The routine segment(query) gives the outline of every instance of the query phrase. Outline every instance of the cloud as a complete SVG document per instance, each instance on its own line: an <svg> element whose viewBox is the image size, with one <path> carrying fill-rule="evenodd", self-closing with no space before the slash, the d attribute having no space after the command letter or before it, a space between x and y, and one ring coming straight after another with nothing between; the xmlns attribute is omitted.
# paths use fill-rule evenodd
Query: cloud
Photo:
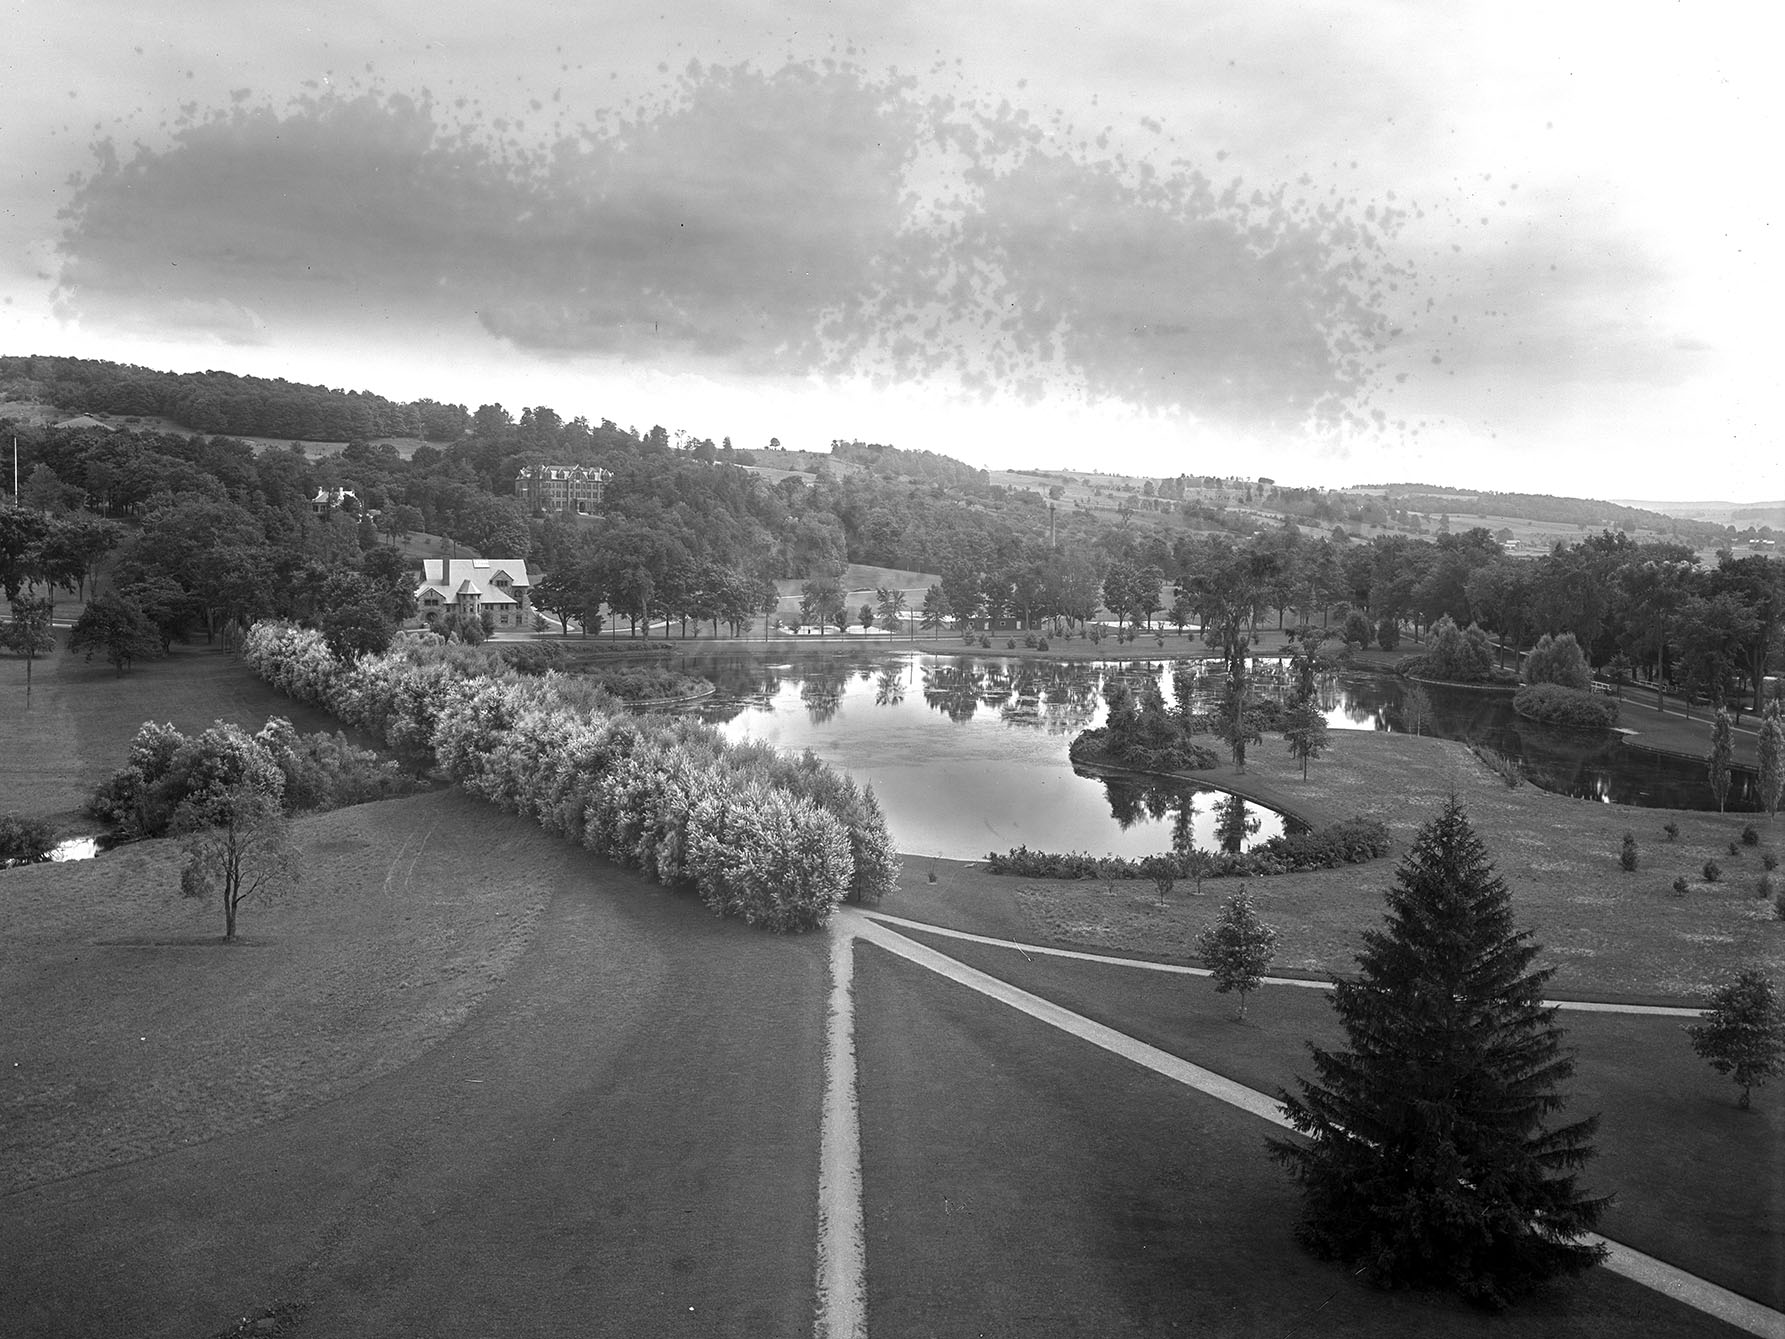
<svg viewBox="0 0 1785 1339"><path fill-rule="evenodd" d="M278 108L246 97L186 119L166 146L122 157L102 143L63 220L59 296L63 311L103 327L162 321L266 338L380 321L399 337L422 323L475 321L493 337L552 358L588 357L755 375L868 375L884 382L927 380L1032 397L1056 390L1256 424L1338 423L1351 413L1387 342L1386 298L1411 277L1391 253L1403 216L1389 209L1307 197L1301 187L1214 179L1191 161L1127 159L1053 121L830 60L776 68L694 66L662 97L542 131L425 95L380 90L315 93Z"/></svg>

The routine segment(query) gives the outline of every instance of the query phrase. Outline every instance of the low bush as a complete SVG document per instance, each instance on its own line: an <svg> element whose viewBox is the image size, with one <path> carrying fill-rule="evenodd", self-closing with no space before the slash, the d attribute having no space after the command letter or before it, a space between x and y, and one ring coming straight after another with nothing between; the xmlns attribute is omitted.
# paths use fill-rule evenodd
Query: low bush
<svg viewBox="0 0 1785 1339"><path fill-rule="evenodd" d="M1772 871L1776 869L1779 863L1777 854L1771 851L1766 851L1762 857L1763 868L1768 871Z"/></svg>
<svg viewBox="0 0 1785 1339"><path fill-rule="evenodd" d="M1727 844L1727 852L1730 857L1739 857L1741 851L1741 847L1738 841L1732 840Z"/></svg>
<svg viewBox="0 0 1785 1339"><path fill-rule="evenodd" d="M1676 821L1670 820L1662 828L1668 842L1672 842L1677 841L1680 829Z"/></svg>
<svg viewBox="0 0 1785 1339"><path fill-rule="evenodd" d="M1589 691L1571 688L1552 683L1537 683L1522 685L1513 696L1513 707L1518 716L1544 724L1576 728L1604 729L1614 727L1619 719L1619 709L1616 699Z"/></svg>
<svg viewBox="0 0 1785 1339"><path fill-rule="evenodd" d="M273 716L256 735L223 721L190 738L171 726L145 722L132 740L124 765L94 791L87 804L88 813L112 826L125 839L167 835L182 805L223 787L246 781L278 799L286 814L327 810L414 793L424 784L397 762L351 744L342 733L298 734L287 719Z"/></svg>
<svg viewBox="0 0 1785 1339"><path fill-rule="evenodd" d="M1755 846L1759 844L1760 836L1757 829L1751 824L1743 827L1740 838L1742 844L1748 846Z"/></svg>
<svg viewBox="0 0 1785 1339"><path fill-rule="evenodd" d="M705 679L654 666L628 666L616 668L580 668L575 671L580 677L589 680L618 701L628 703L689 698L706 691L708 684Z"/></svg>
<svg viewBox="0 0 1785 1339"><path fill-rule="evenodd" d="M1036 648L1044 652L1050 649L1049 639L1043 637L1038 640ZM1067 639L1070 640L1070 634L1067 634Z"/></svg>
<svg viewBox="0 0 1785 1339"><path fill-rule="evenodd" d="M1486 745L1470 743L1470 750L1491 770L1501 777L1508 789L1516 789L1525 780L1522 762Z"/></svg>
<svg viewBox="0 0 1785 1339"><path fill-rule="evenodd" d="M1777 878L1771 873L1763 873L1757 883L1757 896L1763 899L1773 899L1779 891Z"/></svg>
<svg viewBox="0 0 1785 1339"><path fill-rule="evenodd" d="M54 846L54 828L47 820L7 814L0 816L0 867L43 862L47 860Z"/></svg>
<svg viewBox="0 0 1785 1339"><path fill-rule="evenodd" d="M1638 848L1633 834L1627 832L1623 837L1619 860L1621 867L1625 872L1634 872L1638 867Z"/></svg>
<svg viewBox="0 0 1785 1339"><path fill-rule="evenodd" d="M1702 869L1703 878L1708 882L1714 883L1720 881L1722 874L1721 866L1712 858L1706 861Z"/></svg>
<svg viewBox="0 0 1785 1339"><path fill-rule="evenodd" d="M1775 918L1785 922L1785 892L1780 892L1774 900L1774 910Z"/></svg>
<svg viewBox="0 0 1785 1339"><path fill-rule="evenodd" d="M1673 892L1677 895L1683 895L1688 891L1689 885L1685 876L1681 875L1676 877L1671 886Z"/></svg>
<svg viewBox="0 0 1785 1339"><path fill-rule="evenodd" d="M1053 879L1151 879L1157 883L1169 864L1173 878L1251 877L1331 869L1387 856L1392 844L1385 823L1359 815L1315 831L1277 836L1241 853L1195 851L1134 859L1114 856L1098 857L1083 853L1052 853L1031 851L1024 845L1004 853L987 853L987 869L994 874Z"/></svg>
<svg viewBox="0 0 1785 1339"><path fill-rule="evenodd" d="M1016 650L1017 644L1013 637L1012 639L1007 639L1006 650Z"/></svg>

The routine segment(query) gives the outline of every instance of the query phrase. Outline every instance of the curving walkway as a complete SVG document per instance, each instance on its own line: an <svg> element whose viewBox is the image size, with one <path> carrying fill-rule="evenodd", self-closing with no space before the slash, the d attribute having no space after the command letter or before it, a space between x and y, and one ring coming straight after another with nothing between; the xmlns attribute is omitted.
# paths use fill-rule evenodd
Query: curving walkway
<svg viewBox="0 0 1785 1339"><path fill-rule="evenodd" d="M1275 1099L953 959L896 931L895 926L977 943L1118 966L1202 976L1200 969L1021 944L847 907L837 914L832 927L833 989L847 991L853 943L868 942L1042 1022L1273 1124L1289 1127ZM1597 1235L1587 1238L1607 1246L1606 1268L1745 1332L1770 1339L1785 1339L1785 1315L1644 1253ZM830 1314L831 1294L824 1286L821 1268L819 1339L862 1339L867 1330L858 1310L848 1312L851 1328L831 1329L823 1318ZM852 1192L825 1206L826 1221L859 1225L863 1217L858 1166ZM860 1137L829 1129L830 1122L855 1118L853 1110L827 1103L825 1143L834 1147ZM1629 1013L1697 1014L1692 1010L1669 1011L1637 1006L1575 1005ZM1325 984L1276 977L1274 984L1316 988Z"/></svg>
<svg viewBox="0 0 1785 1339"><path fill-rule="evenodd" d="M870 910L859 910L855 914L885 925L913 930L932 935L993 947L1013 949L1026 955L1045 956L1180 975L1207 977L1213 975L1209 969L1142 959L1099 954L990 937ZM1701 1018L1705 1010L1690 1007L1637 1005L1591 1001L1545 1000L1544 1004L1561 1010L1681 1018ZM1331 990L1333 982L1319 979L1267 976L1260 979L1265 985Z"/></svg>

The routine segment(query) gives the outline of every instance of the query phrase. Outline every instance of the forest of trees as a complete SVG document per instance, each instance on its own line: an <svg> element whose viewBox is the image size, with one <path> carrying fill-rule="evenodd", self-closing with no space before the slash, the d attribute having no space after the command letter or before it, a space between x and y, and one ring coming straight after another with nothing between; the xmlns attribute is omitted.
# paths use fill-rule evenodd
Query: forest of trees
<svg viewBox="0 0 1785 1339"><path fill-rule="evenodd" d="M838 441L832 455L857 467L768 480L732 463L731 443L564 419L550 408L481 405L450 440L403 454L355 435L341 452L311 460L298 448L253 449L228 435L0 422L20 443L21 497L1 513L0 560L10 584L44 577L74 590L103 567L168 639L240 626L267 613L317 620L336 610L343 625L403 617L408 573L387 542L414 530L443 535L482 554L523 558L539 574L542 605L588 623L604 608L636 625L660 617L741 628L769 604L774 578L831 582L849 562L939 575L922 608L929 624L1038 629L1112 616L1125 629L1200 625L1218 642L1253 633L1260 624L1344 626L1350 613L1366 614L1372 630L1479 624L1511 651L1532 646L1542 634L1573 632L1594 667L1622 678L1670 682L1715 703L1756 696L1780 654L1781 560L1727 551L1709 568L1687 546L1603 531L1534 559L1508 557L1488 530L1355 540L1321 523L1207 528L1183 493L1187 474L1153 489L1161 510L1056 509L1037 491L988 487L983 472L931 452ZM192 379L76 359L0 359L0 381L16 390L19 378L112 403L125 384L157 385L168 395L210 378L271 404L273 383L215 373ZM517 472L543 461L598 464L612 473L601 518L591 521L529 513L512 494ZM294 386L294 396L401 416L423 408ZM352 490L346 509L315 515L310 499L333 487ZM1284 487L1282 500L1311 510L1325 498Z"/></svg>

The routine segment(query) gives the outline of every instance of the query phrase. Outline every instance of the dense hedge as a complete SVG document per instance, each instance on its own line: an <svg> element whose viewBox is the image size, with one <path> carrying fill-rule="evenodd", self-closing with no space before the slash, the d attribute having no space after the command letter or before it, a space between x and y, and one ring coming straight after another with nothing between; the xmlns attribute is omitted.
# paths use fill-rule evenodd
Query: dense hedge
<svg viewBox="0 0 1785 1339"><path fill-rule="evenodd" d="M1219 758L1212 750L1177 732L1155 736L1131 735L1118 742L1108 727L1097 727L1080 732L1068 747L1071 761L1113 765L1153 772L1171 772L1183 770L1206 770L1217 765Z"/></svg>
<svg viewBox="0 0 1785 1339"><path fill-rule="evenodd" d="M1164 862L1175 878L1206 878L1236 876L1264 876L1334 868L1387 856L1391 847L1388 829L1380 820L1357 816L1314 831L1274 837L1242 853L1194 851L1133 859L1113 856L1097 857L1082 853L1057 854L1031 851L1024 847L986 856L990 873L1054 879L1106 879L1156 878Z"/></svg>
<svg viewBox="0 0 1785 1339"><path fill-rule="evenodd" d="M1608 729L1616 726L1619 718L1619 707L1616 700L1596 693L1545 682L1522 685L1513 696L1513 708L1520 717L1546 724L1574 727Z"/></svg>
<svg viewBox="0 0 1785 1339"><path fill-rule="evenodd" d="M592 683L567 675L520 676L491 656L454 647L407 647L345 665L333 658L317 632L262 622L245 637L242 656L259 675L292 695L378 733L397 748L427 751L464 789L668 885L693 886L712 910L776 930L803 930L822 925L840 900L875 901L892 887L900 871L874 794L807 753L795 759L761 743L729 744L713 728L689 719L632 716Z"/></svg>

